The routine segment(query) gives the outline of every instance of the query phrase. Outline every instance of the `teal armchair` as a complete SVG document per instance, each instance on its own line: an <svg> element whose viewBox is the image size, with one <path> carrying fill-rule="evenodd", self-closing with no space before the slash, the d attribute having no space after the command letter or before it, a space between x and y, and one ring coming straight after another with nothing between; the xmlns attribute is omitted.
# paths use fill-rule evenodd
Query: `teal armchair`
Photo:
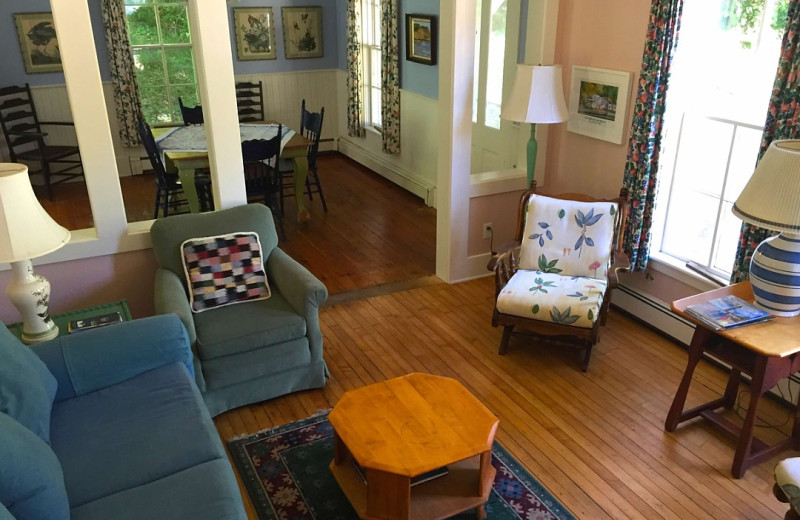
<svg viewBox="0 0 800 520"><path fill-rule="evenodd" d="M251 204L211 213L178 215L156 220L151 230L153 249L159 265L155 280L155 309L158 314L174 313L178 315L188 332L194 355L194 367L196 380L212 416L237 407L265 400L296 391L324 386L327 371L323 358L323 340L319 322L319 308L327 297L327 289L313 274L277 247L278 238L270 209L260 204ZM239 232L254 232L258 234L271 296L266 299L224 306L193 313L190 305L180 246L187 239L214 236Z"/></svg>

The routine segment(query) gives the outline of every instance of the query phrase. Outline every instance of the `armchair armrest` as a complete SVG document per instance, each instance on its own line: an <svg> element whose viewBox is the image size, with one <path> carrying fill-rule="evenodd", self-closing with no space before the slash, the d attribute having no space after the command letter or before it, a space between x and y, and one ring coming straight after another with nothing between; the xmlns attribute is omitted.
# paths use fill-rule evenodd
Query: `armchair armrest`
<svg viewBox="0 0 800 520"><path fill-rule="evenodd" d="M324 284L303 266L276 246L269 256L266 267L270 284L275 286L297 313L303 315L306 321L307 334L311 350L312 360L322 360L322 336L319 323L319 308L327 298L328 292Z"/></svg>
<svg viewBox="0 0 800 520"><path fill-rule="evenodd" d="M60 336L53 340L37 344L31 347L57 379L58 383L56 401L92 392L118 383L145 372L177 361L185 365L194 378L193 359L185 328L174 314L140 319L73 334Z"/></svg>
<svg viewBox="0 0 800 520"><path fill-rule="evenodd" d="M156 272L154 290L154 305L156 314L176 314L180 319L187 331L191 346L196 343L196 331L193 317L188 297L181 278L172 271L160 267Z"/></svg>

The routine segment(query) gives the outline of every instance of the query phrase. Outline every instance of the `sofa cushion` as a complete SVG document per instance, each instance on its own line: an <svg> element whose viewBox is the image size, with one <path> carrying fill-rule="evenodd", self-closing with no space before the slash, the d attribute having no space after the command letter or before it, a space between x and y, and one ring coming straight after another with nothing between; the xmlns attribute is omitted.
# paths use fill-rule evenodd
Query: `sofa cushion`
<svg viewBox="0 0 800 520"><path fill-rule="evenodd" d="M524 270L541 270L569 276L587 276L595 278L606 278L610 260L617 204L610 202L580 202L553 198L540 195L532 195L526 209L525 231L521 243L519 267Z"/></svg>
<svg viewBox="0 0 800 520"><path fill-rule="evenodd" d="M69 519L69 506L60 464L51 448L39 437L8 415L0 413L0 501L15 518L29 520L48 520Z"/></svg>
<svg viewBox="0 0 800 520"><path fill-rule="evenodd" d="M158 511L158 518L173 520L230 520L246 518L239 490L229 462L225 459L216 459L187 469L152 482L107 496L72 509L71 520L142 520L144 511Z"/></svg>
<svg viewBox="0 0 800 520"><path fill-rule="evenodd" d="M592 328L597 319L607 285L605 280L582 277L570 277L536 271L528 271L518 270L501 291L497 298L497 310L504 314L584 328Z"/></svg>
<svg viewBox="0 0 800 520"><path fill-rule="evenodd" d="M269 298L270 292L263 264L261 245L257 234L250 232L243 232L209 237L188 239L181 244L183 262L192 312L199 312L226 305Z"/></svg>
<svg viewBox="0 0 800 520"><path fill-rule="evenodd" d="M73 508L125 490L134 488L214 459L225 458L224 450L202 399L186 367L182 363L175 362L136 376L110 387L55 403L52 416L51 441L53 449L61 462L70 504Z"/></svg>
<svg viewBox="0 0 800 520"><path fill-rule="evenodd" d="M32 351L12 334L4 325L0 323L0 412L7 414L44 440L49 443L50 419L52 405L57 389L57 381L45 365Z"/></svg>
<svg viewBox="0 0 800 520"><path fill-rule="evenodd" d="M270 299L253 302L248 304L224 307L193 315L197 336L197 349L202 362L217 358L250 351L300 338L304 338L306 334L306 324L304 318L298 314L280 294L275 292Z"/></svg>

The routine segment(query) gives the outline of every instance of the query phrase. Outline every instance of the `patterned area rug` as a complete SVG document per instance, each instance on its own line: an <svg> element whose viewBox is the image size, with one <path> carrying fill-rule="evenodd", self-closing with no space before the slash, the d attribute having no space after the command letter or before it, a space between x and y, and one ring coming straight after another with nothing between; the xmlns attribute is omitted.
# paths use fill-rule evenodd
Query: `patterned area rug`
<svg viewBox="0 0 800 520"><path fill-rule="evenodd" d="M228 442L230 452L260 519L265 520L358 520L357 516L328 469L334 452L333 431L326 412L309 418ZM492 462L497 471L491 495L486 507L487 517L492 520L575 520L574 516L561 504L503 448L495 441ZM474 512L468 512L454 518L463 519L475 518Z"/></svg>

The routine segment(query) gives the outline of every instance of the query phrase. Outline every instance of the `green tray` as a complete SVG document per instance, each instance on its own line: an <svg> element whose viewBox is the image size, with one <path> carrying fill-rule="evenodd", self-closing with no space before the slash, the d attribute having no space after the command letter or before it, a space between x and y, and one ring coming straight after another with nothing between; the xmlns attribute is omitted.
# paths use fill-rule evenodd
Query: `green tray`
<svg viewBox="0 0 800 520"><path fill-rule="evenodd" d="M52 319L59 328L59 335L67 334L69 322L76 320L85 319L110 313L117 311L121 314L123 321L131 321L132 317L126 299L123 299L118 301L106 304L70 311L52 316ZM22 323L18 322L6 326L16 337L21 339L22 335Z"/></svg>

